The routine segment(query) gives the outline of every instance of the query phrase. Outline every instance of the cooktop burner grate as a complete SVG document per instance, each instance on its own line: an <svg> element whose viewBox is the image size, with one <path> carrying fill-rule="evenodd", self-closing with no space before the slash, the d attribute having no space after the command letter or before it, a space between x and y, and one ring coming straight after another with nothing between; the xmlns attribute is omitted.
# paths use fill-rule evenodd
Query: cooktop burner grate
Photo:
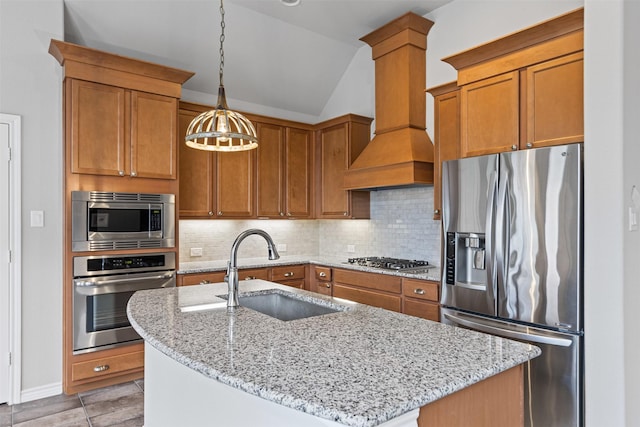
<svg viewBox="0 0 640 427"><path fill-rule="evenodd" d="M391 270L402 271L419 268L424 269L432 268L431 267L428 262L423 260L412 260L395 258L385 257L362 257L358 258L349 258L347 263L363 266Z"/></svg>

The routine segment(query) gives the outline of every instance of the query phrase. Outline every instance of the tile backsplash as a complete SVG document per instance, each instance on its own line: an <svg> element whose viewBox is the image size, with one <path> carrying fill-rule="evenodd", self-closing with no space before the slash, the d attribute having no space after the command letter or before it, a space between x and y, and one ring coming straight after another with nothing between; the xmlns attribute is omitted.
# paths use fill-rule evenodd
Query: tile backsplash
<svg viewBox="0 0 640 427"><path fill-rule="evenodd" d="M280 250L282 255L297 255L342 258L365 256L387 256L412 259L425 259L436 265L440 265L440 222L432 220L433 202L433 186L371 191L371 220L180 220L180 260L184 262L228 259L231 246L237 235L248 228L261 228L270 234L278 245L286 245L286 251ZM266 257L266 245L260 236L249 236L239 248L239 257ZM202 248L202 256L191 257L191 248Z"/></svg>

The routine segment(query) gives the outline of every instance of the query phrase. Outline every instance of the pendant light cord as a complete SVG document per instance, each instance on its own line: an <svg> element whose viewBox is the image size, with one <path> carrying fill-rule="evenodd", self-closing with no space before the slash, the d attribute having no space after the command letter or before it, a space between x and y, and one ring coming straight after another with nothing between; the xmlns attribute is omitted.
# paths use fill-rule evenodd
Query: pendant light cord
<svg viewBox="0 0 640 427"><path fill-rule="evenodd" d="M221 0L220 3L221 26L220 45L219 52L220 56L219 73L219 82L220 86L223 86L223 79L224 57L224 52L223 45L225 38L225 32L224 34L225 26L224 15L225 13L223 4L223 0Z"/></svg>

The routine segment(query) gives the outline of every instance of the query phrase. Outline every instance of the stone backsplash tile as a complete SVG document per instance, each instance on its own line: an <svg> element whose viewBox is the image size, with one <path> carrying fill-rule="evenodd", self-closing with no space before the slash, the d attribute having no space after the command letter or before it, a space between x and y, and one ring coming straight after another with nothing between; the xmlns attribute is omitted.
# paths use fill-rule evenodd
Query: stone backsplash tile
<svg viewBox="0 0 640 427"><path fill-rule="evenodd" d="M371 220L180 220L180 260L184 262L228 259L231 246L237 235L248 228L260 228L268 232L277 244L285 244L287 249L281 255L301 255L343 258L366 256L386 256L413 259L424 259L440 266L440 222L432 220L433 202L433 186L371 191ZM250 258L266 256L266 245L260 236L249 236L240 247L239 256ZM202 248L203 256L191 257L190 248Z"/></svg>

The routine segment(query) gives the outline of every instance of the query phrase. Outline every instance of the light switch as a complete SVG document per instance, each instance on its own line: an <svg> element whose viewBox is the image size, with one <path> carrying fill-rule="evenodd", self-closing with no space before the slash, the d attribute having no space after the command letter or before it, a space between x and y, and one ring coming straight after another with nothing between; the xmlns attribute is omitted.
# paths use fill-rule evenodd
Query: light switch
<svg viewBox="0 0 640 427"><path fill-rule="evenodd" d="M42 211L30 211L30 226L33 227L44 227L44 212Z"/></svg>
<svg viewBox="0 0 640 427"><path fill-rule="evenodd" d="M190 256L193 257L199 257L203 256L203 252L202 248L190 248Z"/></svg>
<svg viewBox="0 0 640 427"><path fill-rule="evenodd" d="M638 214L635 208L630 207L628 208L629 218L629 231L637 231L638 229Z"/></svg>
<svg viewBox="0 0 640 427"><path fill-rule="evenodd" d="M347 252L350 253L355 253L355 245L347 245Z"/></svg>
<svg viewBox="0 0 640 427"><path fill-rule="evenodd" d="M281 243L276 245L276 248L278 252L286 252L287 250L287 245Z"/></svg>

